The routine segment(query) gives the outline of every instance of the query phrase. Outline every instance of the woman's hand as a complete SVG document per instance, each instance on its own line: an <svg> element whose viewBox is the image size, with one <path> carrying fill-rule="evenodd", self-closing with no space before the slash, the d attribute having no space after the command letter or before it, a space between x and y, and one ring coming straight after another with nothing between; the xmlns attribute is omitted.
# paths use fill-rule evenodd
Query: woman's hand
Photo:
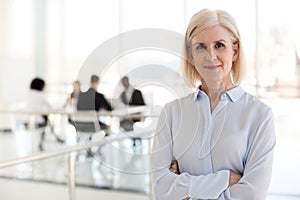
<svg viewBox="0 0 300 200"><path fill-rule="evenodd" d="M229 182L229 186L231 186L239 182L239 181L242 177L242 175L231 172L230 173Z"/></svg>
<svg viewBox="0 0 300 200"><path fill-rule="evenodd" d="M177 160L173 160L170 166L169 170L174 173L179 175L180 173ZM188 200L191 198L187 197L182 200Z"/></svg>
<svg viewBox="0 0 300 200"><path fill-rule="evenodd" d="M173 160L170 166L169 170L174 173L179 175L180 173L177 160Z"/></svg>
<svg viewBox="0 0 300 200"><path fill-rule="evenodd" d="M239 181L242 177L242 175L231 172L230 173L229 182L229 186L231 186L239 182ZM180 173L178 164L177 160L173 160L170 166L169 170L174 173L179 175ZM184 199L182 200L187 200L190 198L188 197Z"/></svg>

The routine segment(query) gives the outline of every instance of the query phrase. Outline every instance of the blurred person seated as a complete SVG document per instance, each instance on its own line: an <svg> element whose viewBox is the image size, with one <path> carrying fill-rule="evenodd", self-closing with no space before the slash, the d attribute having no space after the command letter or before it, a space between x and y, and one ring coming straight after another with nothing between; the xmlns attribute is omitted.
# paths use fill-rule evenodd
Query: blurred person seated
<svg viewBox="0 0 300 200"><path fill-rule="evenodd" d="M98 92L97 91L100 81L99 77L96 75L92 75L90 79L90 88L85 92L81 92L78 99L77 106L77 110L80 111L90 111L94 110L97 112L103 110L108 111L112 111L113 109L111 105L107 100L104 95ZM99 120L99 123L102 130L108 130L108 125L103 122Z"/></svg>
<svg viewBox="0 0 300 200"><path fill-rule="evenodd" d="M81 92L81 85L80 81L76 80L72 82L73 89L71 93L69 94L67 99L64 105L64 109L68 111L76 111L77 109L77 104L79 96ZM68 122L73 125L75 126L74 121L69 115L68 117Z"/></svg>
<svg viewBox="0 0 300 200"><path fill-rule="evenodd" d="M72 87L73 85L73 90L68 97L67 100L64 105L64 108L72 108L73 111L74 108L77 109L77 104L79 96L81 92L81 85L80 81L76 80L74 82L73 80Z"/></svg>
<svg viewBox="0 0 300 200"><path fill-rule="evenodd" d="M124 76L121 80L121 82L124 88L124 91L121 93L120 98L121 102L125 105L123 106L144 106L145 104L142 92L140 90L136 89L130 84L129 79L127 76ZM125 131L129 131L133 130L133 126L135 122L137 122L141 121L141 118L137 117L132 118L131 116L121 119L120 122L120 127ZM136 144L136 140L139 140L140 142L140 138L133 138L133 143L134 147ZM141 114L139 113L134 113L137 114Z"/></svg>
<svg viewBox="0 0 300 200"><path fill-rule="evenodd" d="M45 85L46 85L44 80L40 78L37 77L32 80L30 84L30 89L27 102L27 106L29 110L29 111L38 112L46 112L53 109L52 108L52 107L48 101L44 92ZM44 114L41 115L34 115L33 124L25 124L26 126L33 125L37 128L43 128L49 125L50 128L53 133L53 127L50 122L49 119L48 115ZM43 150L43 145L45 133L45 130L43 129L41 136L41 140L39 146L40 150ZM55 134L54 134L58 142L65 142ZM28 123L31 123L31 119L30 122Z"/></svg>

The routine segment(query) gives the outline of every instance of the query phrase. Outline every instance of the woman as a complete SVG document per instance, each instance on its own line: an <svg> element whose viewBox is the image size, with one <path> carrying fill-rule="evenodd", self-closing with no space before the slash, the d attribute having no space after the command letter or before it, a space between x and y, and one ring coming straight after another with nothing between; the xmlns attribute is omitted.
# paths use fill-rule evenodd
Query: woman
<svg viewBox="0 0 300 200"><path fill-rule="evenodd" d="M266 198L270 182L275 142L275 135L273 115L271 109L256 98L246 92L239 86L244 69L244 60L242 46L238 29L234 20L227 12L219 10L212 11L204 9L194 15L189 23L185 37L184 60L183 65L185 78L198 89L195 92L185 97L167 104L161 114L153 144L151 158L154 194L157 200L169 199L219 199L260 200Z"/></svg>
<svg viewBox="0 0 300 200"><path fill-rule="evenodd" d="M28 98L28 109L34 111L48 111L52 109L52 107L48 101L44 92L45 85L45 81L42 79L37 77L37 78L32 79L31 83L30 84L30 90ZM46 115L37 115L35 120L38 127L43 127L47 125L48 121L48 116Z"/></svg>
<svg viewBox="0 0 300 200"><path fill-rule="evenodd" d="M81 86L80 81L76 80L75 81L74 80L72 84L73 86L73 90L70 94L65 104L64 103L64 108L70 107L71 108L75 108L75 109L77 108L77 104L79 96L81 92Z"/></svg>
<svg viewBox="0 0 300 200"><path fill-rule="evenodd" d="M44 89L46 84L44 80L38 77L33 79L32 80L30 84L30 89L28 99L28 108L30 111L37 112L48 112L53 109L51 105L48 101L44 92ZM45 114L46 115L36 115L35 118L35 124L34 124L37 128L44 128L48 125L49 125L52 132L54 132L53 127L49 121L49 117ZM43 144L45 135L45 130L43 129L41 135L41 139L39 144L39 148L41 151L44 150ZM60 138L54 133L55 136L58 142L62 143L65 141L64 140Z"/></svg>

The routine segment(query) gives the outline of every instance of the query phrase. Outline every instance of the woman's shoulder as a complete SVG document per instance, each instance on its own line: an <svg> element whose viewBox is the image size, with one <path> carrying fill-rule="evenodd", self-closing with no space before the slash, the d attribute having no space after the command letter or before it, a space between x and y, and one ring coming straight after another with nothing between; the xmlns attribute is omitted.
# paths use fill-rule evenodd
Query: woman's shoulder
<svg viewBox="0 0 300 200"><path fill-rule="evenodd" d="M174 107L179 106L183 104L187 104L191 103L195 101L195 96L196 92L192 92L192 93L186 95L182 97L178 98L175 99L170 102L166 103L165 107Z"/></svg>
<svg viewBox="0 0 300 200"><path fill-rule="evenodd" d="M247 105L253 109L258 111L259 112L264 112L273 110L271 108L262 98L258 97L255 95L248 92L245 92L245 93L242 98L242 99L246 105Z"/></svg>

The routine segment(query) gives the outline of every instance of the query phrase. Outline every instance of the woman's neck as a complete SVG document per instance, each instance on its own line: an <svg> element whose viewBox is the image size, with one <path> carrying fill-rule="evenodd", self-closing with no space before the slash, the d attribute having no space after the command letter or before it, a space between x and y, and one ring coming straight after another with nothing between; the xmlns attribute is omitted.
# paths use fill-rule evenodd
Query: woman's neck
<svg viewBox="0 0 300 200"><path fill-rule="evenodd" d="M202 90L206 93L209 98L211 111L212 113L213 111L219 102L220 100L220 96L225 92L230 89L234 87L234 86L231 81L229 82L222 81L216 82L210 82L208 83L204 81L202 81L201 90Z"/></svg>

